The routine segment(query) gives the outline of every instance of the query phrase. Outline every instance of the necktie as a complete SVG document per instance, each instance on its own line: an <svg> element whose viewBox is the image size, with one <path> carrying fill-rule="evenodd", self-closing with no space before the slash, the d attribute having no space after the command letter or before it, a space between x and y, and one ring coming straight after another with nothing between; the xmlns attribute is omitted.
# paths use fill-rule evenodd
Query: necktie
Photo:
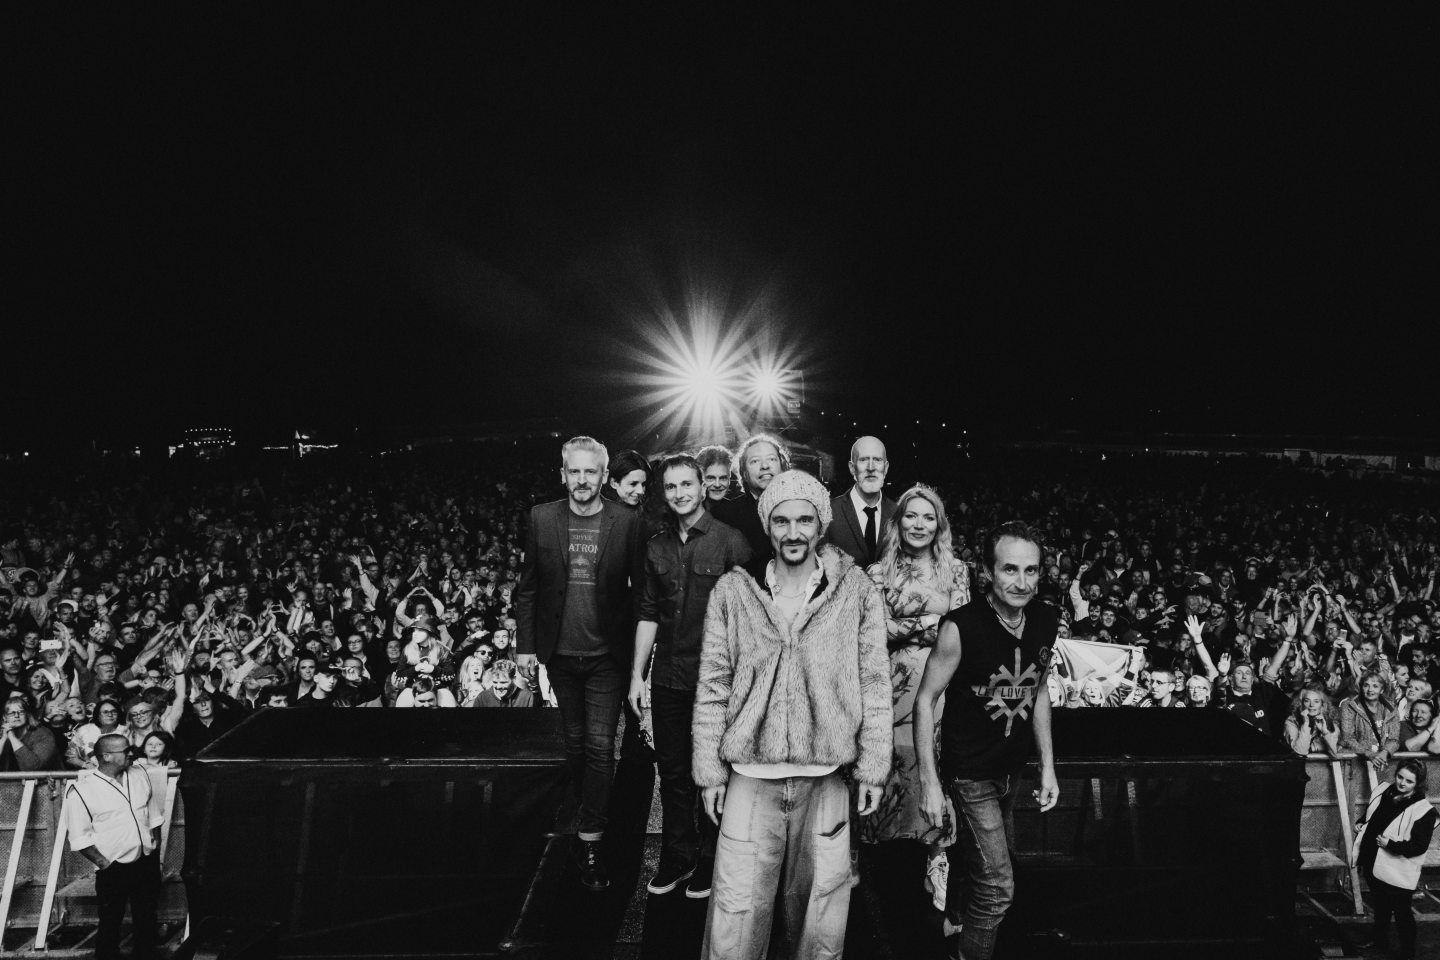
<svg viewBox="0 0 1440 960"><path fill-rule="evenodd" d="M876 508L868 505L864 510L866 517L864 532L869 559L873 561L876 557L877 542L876 519Z"/></svg>

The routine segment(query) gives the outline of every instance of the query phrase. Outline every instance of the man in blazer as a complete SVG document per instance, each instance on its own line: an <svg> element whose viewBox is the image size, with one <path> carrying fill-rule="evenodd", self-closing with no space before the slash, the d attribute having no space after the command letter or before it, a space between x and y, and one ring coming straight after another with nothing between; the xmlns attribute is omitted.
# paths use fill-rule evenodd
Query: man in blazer
<svg viewBox="0 0 1440 960"><path fill-rule="evenodd" d="M577 822L582 883L594 891L610 885L600 850L614 769L614 741L628 674L635 619L635 586L643 579L643 545L639 512L604 500L599 494L608 477L608 452L604 444L583 435L567 441L562 448L562 478L568 497L532 508L526 542L523 571L516 597L516 661L521 667L532 671L537 661L543 662L561 714L567 760L580 803Z"/></svg>
<svg viewBox="0 0 1440 960"><path fill-rule="evenodd" d="M831 502L834 519L829 530L829 542L849 554L862 570L878 560L885 525L897 509L896 502L882 494L889 466L885 445L874 436L864 436L855 441L850 451L849 468L854 482L847 492L833 498Z"/></svg>

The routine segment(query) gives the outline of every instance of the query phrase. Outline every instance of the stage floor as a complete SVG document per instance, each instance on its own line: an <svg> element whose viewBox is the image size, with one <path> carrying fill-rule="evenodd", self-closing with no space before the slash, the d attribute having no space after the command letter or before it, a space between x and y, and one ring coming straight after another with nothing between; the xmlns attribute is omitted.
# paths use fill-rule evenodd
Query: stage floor
<svg viewBox="0 0 1440 960"><path fill-rule="evenodd" d="M606 843L613 885L601 894L581 888L576 870L568 855L560 886L564 922L545 957L602 960L688 960L699 955L708 901L689 900L678 890L663 896L650 896L644 886L658 865L658 802L653 765L620 761ZM853 893L845 956L851 960L938 960L946 956L937 914L922 887L923 853L915 846L901 843L862 848L862 881ZM1350 947L1368 931L1368 922L1342 920L1338 926L1304 909L1297 910L1297 938L1289 958L1321 957L1321 946ZM1420 922L1417 957L1440 957L1440 922ZM1023 945L1002 927L1001 958L1033 957L1033 944ZM1367 958L1388 957L1386 951L1353 949L1326 955ZM1214 956L1213 950L1196 943L1194 957ZM1226 960L1240 960L1244 952L1225 948ZM1089 954L1057 948L1056 956L1084 956ZM1191 956L1169 947L1166 957Z"/></svg>

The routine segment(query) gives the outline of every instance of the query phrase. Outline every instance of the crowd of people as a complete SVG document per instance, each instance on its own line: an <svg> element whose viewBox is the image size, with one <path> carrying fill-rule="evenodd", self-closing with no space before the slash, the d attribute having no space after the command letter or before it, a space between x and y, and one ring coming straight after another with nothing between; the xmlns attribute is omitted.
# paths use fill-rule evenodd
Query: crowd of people
<svg viewBox="0 0 1440 960"><path fill-rule="evenodd" d="M580 803L587 886L608 884L599 847L619 714L653 712L665 824L665 852L651 891L708 896L723 801L700 757L718 757L702 658L708 597L727 571L778 557L761 501L773 479L793 472L783 440L759 434L732 450L716 445L656 463L635 452L566 446L560 475L567 499L530 509L556 487L554 469L521 449L469 458L421 454L239 479L216 469L107 482L17 483L0 541L0 771L96 767L100 738L124 736L138 766L181 763L253 710L290 708L560 707ZM925 689L928 662L962 607L990 601L1001 626L1019 640L1032 623L1054 621L1054 636L1139 647L1144 655L1109 695L1083 689L1055 707L1162 707L1227 710L1302 754L1356 752L1386 771L1399 751L1440 753L1440 664L1430 650L1439 625L1440 523L1429 509L1429 487L1325 473L1275 461L1026 453L934 463L935 474L890 499L890 454L873 436L851 446L847 482L826 501L823 540L872 582L880 599L889 669L891 760L857 832L865 843L908 838L929 847L926 882L943 908L958 823L957 797L938 792L934 728L945 723L938 689ZM950 899L946 920L970 938L970 954L984 955L1008 895L1001 877L991 898ZM1026 523L1012 539L1035 547L1035 569L1001 570L996 533L1017 516ZM1411 844L1433 825L1433 814L1406 832ZM1007 608L1001 577L1022 601ZM699 798L713 817L693 816Z"/></svg>

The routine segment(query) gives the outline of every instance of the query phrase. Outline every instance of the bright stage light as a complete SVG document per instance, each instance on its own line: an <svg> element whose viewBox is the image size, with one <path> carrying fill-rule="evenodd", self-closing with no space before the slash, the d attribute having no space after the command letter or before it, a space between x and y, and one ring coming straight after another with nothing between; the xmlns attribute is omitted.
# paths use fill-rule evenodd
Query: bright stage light
<svg viewBox="0 0 1440 960"><path fill-rule="evenodd" d="M759 400L769 403L778 403L783 397L784 385L780 376L776 371L762 368L755 372L752 379L754 393Z"/></svg>
<svg viewBox="0 0 1440 960"><path fill-rule="evenodd" d="M640 327L644 335L634 355L639 370L629 377L631 414L638 414L637 434L665 433L675 442L711 443L729 436L745 436L761 426L792 416L804 396L803 357L793 348L779 348L774 341L775 322L772 311L753 308L730 318L720 305L701 297L688 302L685 313L664 313Z"/></svg>

